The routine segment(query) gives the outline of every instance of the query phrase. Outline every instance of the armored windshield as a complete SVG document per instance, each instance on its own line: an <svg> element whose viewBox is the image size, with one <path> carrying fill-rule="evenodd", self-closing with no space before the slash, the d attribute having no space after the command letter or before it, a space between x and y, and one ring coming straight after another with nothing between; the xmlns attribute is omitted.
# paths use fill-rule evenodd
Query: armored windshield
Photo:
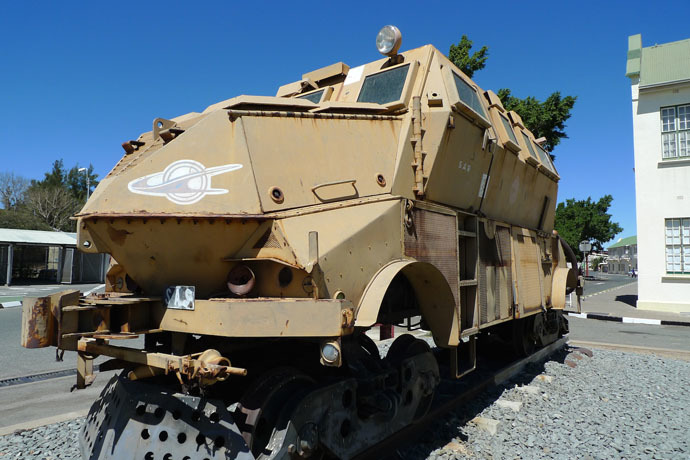
<svg viewBox="0 0 690 460"><path fill-rule="evenodd" d="M385 104L397 101L401 99L404 86L409 68L409 63L386 71L367 76L364 81L357 100L359 102L368 102L381 104Z"/></svg>
<svg viewBox="0 0 690 460"><path fill-rule="evenodd" d="M303 95L297 96L297 98L309 100L311 102L318 104L320 101L324 92L324 89L317 91Z"/></svg>

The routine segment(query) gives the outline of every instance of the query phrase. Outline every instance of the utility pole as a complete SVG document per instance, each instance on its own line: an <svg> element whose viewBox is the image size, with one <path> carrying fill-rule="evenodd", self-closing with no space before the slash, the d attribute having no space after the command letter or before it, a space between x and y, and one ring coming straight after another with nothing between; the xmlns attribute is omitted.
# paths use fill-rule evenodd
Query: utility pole
<svg viewBox="0 0 690 460"><path fill-rule="evenodd" d="M90 194L90 176L87 168L79 168L78 171L81 172L85 172L87 185L86 196L86 200L88 201Z"/></svg>

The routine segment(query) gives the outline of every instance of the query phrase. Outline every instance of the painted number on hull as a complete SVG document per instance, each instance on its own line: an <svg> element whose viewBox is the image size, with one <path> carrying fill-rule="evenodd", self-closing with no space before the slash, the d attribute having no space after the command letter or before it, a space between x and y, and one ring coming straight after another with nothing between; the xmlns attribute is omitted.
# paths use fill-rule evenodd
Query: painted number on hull
<svg viewBox="0 0 690 460"><path fill-rule="evenodd" d="M460 159L458 166L459 169L469 173L471 169L471 164L468 163L461 160Z"/></svg>

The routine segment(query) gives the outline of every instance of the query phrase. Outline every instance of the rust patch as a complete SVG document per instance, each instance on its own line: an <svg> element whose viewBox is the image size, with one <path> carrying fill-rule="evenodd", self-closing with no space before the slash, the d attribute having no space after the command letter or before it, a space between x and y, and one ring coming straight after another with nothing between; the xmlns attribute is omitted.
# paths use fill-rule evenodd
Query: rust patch
<svg viewBox="0 0 690 460"><path fill-rule="evenodd" d="M52 345L54 341L55 330L54 319L51 313L51 303L49 297L37 298L35 302L31 307L28 317L23 319L22 346L26 348L42 348ZM27 313L27 309L23 309L23 315Z"/></svg>
<svg viewBox="0 0 690 460"><path fill-rule="evenodd" d="M125 243L126 237L132 233L125 230L118 230L109 225L107 230L109 237L113 243L121 246Z"/></svg>

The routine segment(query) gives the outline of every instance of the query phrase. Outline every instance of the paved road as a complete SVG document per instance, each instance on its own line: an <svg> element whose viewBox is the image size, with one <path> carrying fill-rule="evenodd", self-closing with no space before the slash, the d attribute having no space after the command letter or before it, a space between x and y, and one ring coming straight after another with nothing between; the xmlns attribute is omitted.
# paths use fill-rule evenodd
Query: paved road
<svg viewBox="0 0 690 460"><path fill-rule="evenodd" d="M36 297L49 295L55 293L65 290L77 289L83 292L87 292L96 289L96 292L103 292L103 284L49 284L47 285L26 285L0 286L0 302L19 301L26 296Z"/></svg>
<svg viewBox="0 0 690 460"><path fill-rule="evenodd" d="M671 349L690 351L690 327L682 326L663 326L639 324L633 324L568 317L570 328L570 339L592 342L614 343L624 345Z"/></svg>
<svg viewBox="0 0 690 460"><path fill-rule="evenodd" d="M0 349L4 351L0 355L0 380L15 377L59 370L76 368L76 352L66 352L64 362L55 362L55 348L27 349L20 346L21 330L21 320L22 308L12 308L0 309Z"/></svg>
<svg viewBox="0 0 690 460"><path fill-rule="evenodd" d="M111 371L98 375L96 381L85 390L72 390L75 383L75 377L65 377L7 387L0 387L0 435L11 433L16 429L32 427L86 415L88 410L109 380L118 371Z"/></svg>
<svg viewBox="0 0 690 460"><path fill-rule="evenodd" d="M637 278L632 278L628 276L624 275L611 274L595 272L590 272L590 275L595 279L585 280L584 295L586 296L623 285L637 282Z"/></svg>

